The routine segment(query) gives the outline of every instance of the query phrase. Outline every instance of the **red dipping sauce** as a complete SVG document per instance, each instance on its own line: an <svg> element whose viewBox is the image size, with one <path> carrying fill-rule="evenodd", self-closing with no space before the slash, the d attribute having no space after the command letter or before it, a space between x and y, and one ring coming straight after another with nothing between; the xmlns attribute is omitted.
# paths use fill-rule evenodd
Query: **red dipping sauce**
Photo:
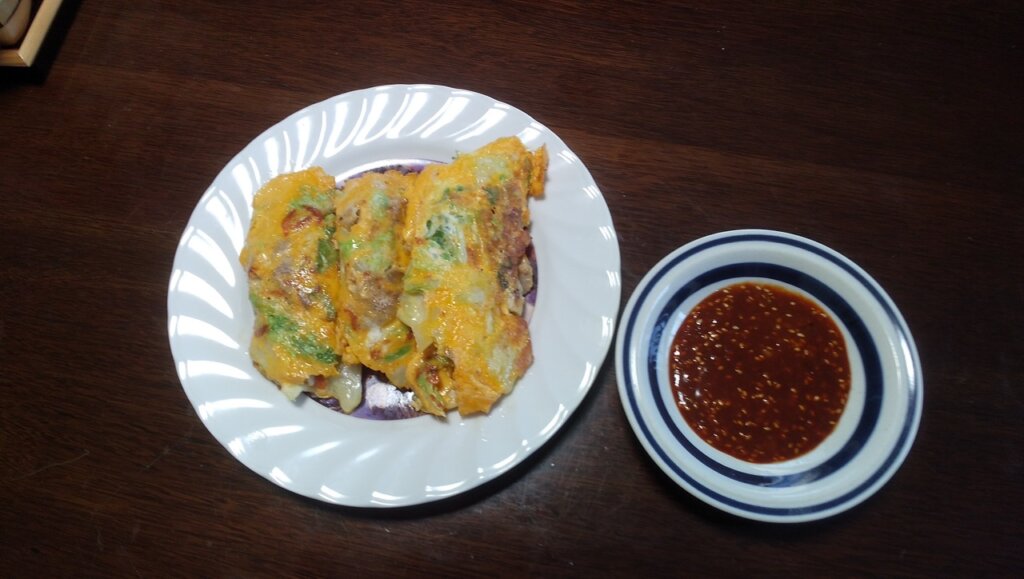
<svg viewBox="0 0 1024 579"><path fill-rule="evenodd" d="M673 340L669 355L669 378L677 406L689 426L712 447L752 464L780 462L801 456L818 446L834 429L847 403L850 385L850 367L845 341L834 320L817 304L785 288L771 284L739 283L717 290L700 302L687 316Z"/></svg>

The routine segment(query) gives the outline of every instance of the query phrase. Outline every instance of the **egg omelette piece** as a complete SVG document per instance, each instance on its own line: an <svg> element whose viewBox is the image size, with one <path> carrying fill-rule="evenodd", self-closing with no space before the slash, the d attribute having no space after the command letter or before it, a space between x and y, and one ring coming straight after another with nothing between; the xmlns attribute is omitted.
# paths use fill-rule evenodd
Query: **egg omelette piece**
<svg viewBox="0 0 1024 579"><path fill-rule="evenodd" d="M302 391L308 391L322 397L331 396L331 378L338 376L342 337L337 330L335 301L338 293L338 253L333 241L337 219L334 213L335 181L319 167L277 176L264 185L254 196L252 222L239 259L249 279L249 297L254 309L255 319L250 354L256 368L292 400Z"/></svg>
<svg viewBox="0 0 1024 579"><path fill-rule="evenodd" d="M335 237L340 256L339 264L340 282L338 297L338 330L346 337L342 355L347 364L361 363L368 368L384 373L392 385L402 388L407 386L406 369L416 350L411 330L397 318L398 301L402 293L404 266L407 261L401 235L408 193L417 175L391 170L383 173L371 172L346 181L340 195L335 198L335 212L339 219Z"/></svg>
<svg viewBox="0 0 1024 579"><path fill-rule="evenodd" d="M455 406L461 414L487 413L502 395L509 393L533 361L528 325L522 316L525 295L532 286L533 272L525 252L531 243L528 197L542 195L547 165L546 148L529 151L517 137L501 138L471 153L457 156L451 164L427 166L417 179L409 196L403 237L409 252L398 316L415 333L416 355L408 368L408 381L422 410L440 416Z"/></svg>

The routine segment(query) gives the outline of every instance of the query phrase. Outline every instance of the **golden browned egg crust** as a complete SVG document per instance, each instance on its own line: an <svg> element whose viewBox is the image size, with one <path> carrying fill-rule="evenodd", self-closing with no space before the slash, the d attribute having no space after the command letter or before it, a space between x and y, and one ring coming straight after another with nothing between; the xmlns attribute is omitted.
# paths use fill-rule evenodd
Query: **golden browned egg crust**
<svg viewBox="0 0 1024 579"><path fill-rule="evenodd" d="M394 386L413 391L416 408L442 417L453 408L464 414L488 412L500 397L510 392L533 361L528 324L523 317L525 295L532 289L534 276L526 251L531 244L528 197L542 195L547 165L545 148L529 151L517 137L499 139L473 152L457 156L450 164L429 165L416 175L393 171L367 173L347 181L340 191L319 167L274 178L256 194L252 224L240 260L249 273L250 297L257 318L250 353L258 369L291 397L303 390L329 397L333 376L350 376L360 365L385 375Z"/></svg>
<svg viewBox="0 0 1024 579"><path fill-rule="evenodd" d="M320 168L277 176L261 188L254 198L252 223L239 259L248 276L250 300L254 307L255 323L250 353L256 367L293 399L301 390L315 391L323 383L314 378L336 376L341 342L336 327L336 303L338 290L337 255L332 238L336 224L333 203L335 181Z"/></svg>

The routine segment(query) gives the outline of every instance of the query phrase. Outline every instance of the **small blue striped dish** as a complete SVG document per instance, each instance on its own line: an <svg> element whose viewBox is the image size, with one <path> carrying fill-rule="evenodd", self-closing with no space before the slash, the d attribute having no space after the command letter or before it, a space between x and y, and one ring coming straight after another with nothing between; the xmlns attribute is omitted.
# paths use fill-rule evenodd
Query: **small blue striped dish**
<svg viewBox="0 0 1024 579"><path fill-rule="evenodd" d="M823 245L796 235L766 230L740 230L715 234L689 243L664 258L641 280L623 312L615 348L619 391L625 413L638 439L658 466L681 487L707 503L740 517L771 522L804 522L836 515L864 501L882 487L902 464L913 443L922 412L923 392L921 365L912 336L899 310L877 282L849 259ZM806 296L830 314L845 336L852 378L848 401L834 431L818 447L795 459L769 464L748 463L719 451L695 434L676 408L669 382L668 353L674 336L690 310L711 293L723 287L740 282L772 283Z"/></svg>

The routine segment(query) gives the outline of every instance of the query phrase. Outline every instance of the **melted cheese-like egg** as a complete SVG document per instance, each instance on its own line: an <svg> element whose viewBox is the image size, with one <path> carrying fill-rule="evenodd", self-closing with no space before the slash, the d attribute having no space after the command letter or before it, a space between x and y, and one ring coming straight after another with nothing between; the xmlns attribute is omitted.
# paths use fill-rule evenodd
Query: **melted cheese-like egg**
<svg viewBox="0 0 1024 579"><path fill-rule="evenodd" d="M410 329L396 317L398 300L402 292L403 265L407 260L400 235L404 218L407 192L414 181L415 175L389 171L384 173L368 173L345 182L342 193L336 198L335 209L340 221L335 237L340 254L339 329L346 337L343 357L347 363L361 363L374 370L385 373L391 383L399 387L406 387L406 367L415 349Z"/></svg>
<svg viewBox="0 0 1024 579"><path fill-rule="evenodd" d="M368 173L347 181L340 192L324 170L315 168L275 177L255 194L251 226L239 259L248 274L255 324L250 353L256 367L292 399L303 389L321 397L334 396L348 412L359 402L361 365L384 374L393 385L414 391L417 408L439 416L456 407L462 415L489 411L501 396L510 392L533 361L528 324L523 317L525 295L533 286L533 270L525 254L530 244L528 197L542 195L547 163L544 147L530 153L518 138L502 138L444 165L429 165L418 175L393 171Z"/></svg>
<svg viewBox="0 0 1024 579"><path fill-rule="evenodd" d="M510 390L533 361L527 322L521 317L524 288L521 273L530 241L527 198L542 194L547 161L545 149L530 153L517 138L499 139L470 154L461 155L448 165L430 165L419 175L410 194L403 237L409 252L398 316L414 333L419 358L409 366L409 381L425 411L438 414L456 405L461 413L488 412L495 401Z"/></svg>
<svg viewBox="0 0 1024 579"><path fill-rule="evenodd" d="M277 176L259 190L253 201L253 215L246 243L240 255L240 261L248 275L250 300L253 304L256 318L250 354L257 368L292 397L304 388L316 391L316 378L338 375L339 334L336 329L336 301L338 292L337 253L332 239L336 219L333 206L335 192L334 180L318 167L303 171Z"/></svg>

